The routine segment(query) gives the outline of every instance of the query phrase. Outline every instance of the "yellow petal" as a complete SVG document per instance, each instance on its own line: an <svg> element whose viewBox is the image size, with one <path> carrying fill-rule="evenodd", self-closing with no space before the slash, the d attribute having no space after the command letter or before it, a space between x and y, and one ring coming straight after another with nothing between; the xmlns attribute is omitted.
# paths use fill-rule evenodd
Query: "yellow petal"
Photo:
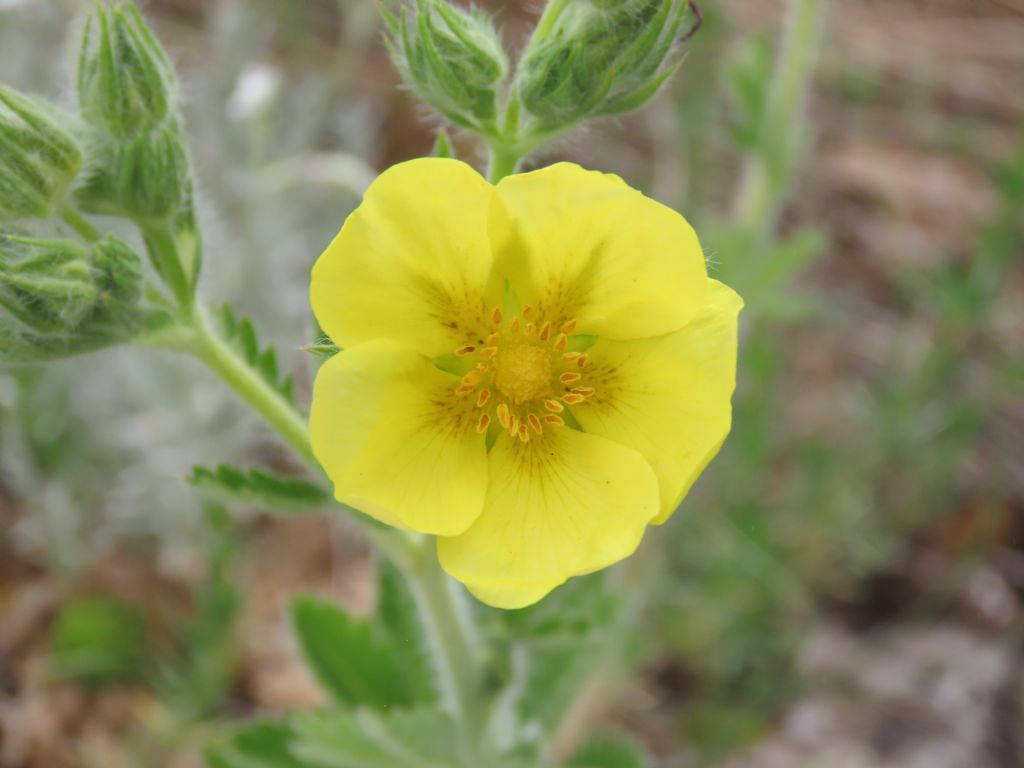
<svg viewBox="0 0 1024 768"><path fill-rule="evenodd" d="M492 253L487 230L495 189L466 164L451 159L425 158L396 165L380 175L367 191L363 201L313 267L311 290L312 308L322 328L333 341L344 348L378 338L392 338L430 357L442 356L478 339L488 327L486 318L501 295L497 290L487 299L487 287L492 271ZM500 204L492 215L501 218Z"/></svg>
<svg viewBox="0 0 1024 768"><path fill-rule="evenodd" d="M540 315L555 321L578 319L580 331L615 339L646 338L678 330L692 318L705 301L706 270L702 249L692 228L680 214L628 187L620 178L586 170L572 164L562 163L531 173L507 177L496 187L504 206L496 206L496 214L490 227L498 271L508 279L523 303L537 306Z"/></svg>
<svg viewBox="0 0 1024 768"><path fill-rule="evenodd" d="M655 469L661 490L661 509L655 524L668 519L723 443L731 425L731 397L735 387L737 343L737 315L742 306L741 298L725 285L710 279L708 301L695 319L680 331L658 338L627 342L600 340L590 349L585 383L597 391L583 403L572 406L572 412L587 433L606 436L639 451Z"/></svg>
<svg viewBox="0 0 1024 768"><path fill-rule="evenodd" d="M473 403L453 396L459 379L438 370L422 356L391 341L375 341L353 347L329 359L316 375L310 419L311 438L314 452L334 484L337 499L389 525L430 534L455 535L467 529L482 511L488 476L485 436L476 432L477 414Z"/></svg>
<svg viewBox="0 0 1024 768"><path fill-rule="evenodd" d="M446 572L462 582L482 601L500 608L516 608L534 603L570 577L608 566L634 552L648 523L658 512L658 487L653 471L637 452L607 440L563 427L552 428L525 444L504 435L497 440L489 456L490 481L482 515L463 535L438 539L439 558Z"/></svg>

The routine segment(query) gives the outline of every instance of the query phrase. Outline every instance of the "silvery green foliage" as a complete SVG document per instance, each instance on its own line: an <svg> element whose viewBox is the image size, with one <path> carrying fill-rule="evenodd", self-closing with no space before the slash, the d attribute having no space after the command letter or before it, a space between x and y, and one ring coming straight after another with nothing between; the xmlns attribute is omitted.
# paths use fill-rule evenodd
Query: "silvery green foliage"
<svg viewBox="0 0 1024 768"><path fill-rule="evenodd" d="M683 24L689 5L686 0L573 0L559 4L553 3L523 55L515 85L524 108L537 124L537 131L555 131L575 125L585 120L622 114L638 109L652 97L677 68L672 54L684 32Z"/></svg>
<svg viewBox="0 0 1024 768"><path fill-rule="evenodd" d="M70 119L52 106L0 85L0 221L28 218L46 218L60 201L82 164L82 153L76 141L66 129Z"/></svg>
<svg viewBox="0 0 1024 768"><path fill-rule="evenodd" d="M384 10L384 15L390 34L388 41L393 60L407 82L419 97L456 125L484 134L493 133L498 115L501 90L508 73L508 60L498 34L489 18L477 9L464 11L443 0L416 0L413 8L403 5L397 17Z"/></svg>
<svg viewBox="0 0 1024 768"><path fill-rule="evenodd" d="M0 314L0 362L30 362L57 359L109 346L131 338L143 324L145 316L138 306L141 296L141 263L134 251L112 235L88 247L71 240L32 238L0 233L0 306L7 314Z"/></svg>

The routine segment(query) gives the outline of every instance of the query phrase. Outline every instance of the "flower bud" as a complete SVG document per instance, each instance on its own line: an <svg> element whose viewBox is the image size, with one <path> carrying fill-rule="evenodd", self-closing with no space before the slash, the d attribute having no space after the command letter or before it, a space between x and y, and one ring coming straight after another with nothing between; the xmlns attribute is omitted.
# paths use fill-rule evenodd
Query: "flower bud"
<svg viewBox="0 0 1024 768"><path fill-rule="evenodd" d="M414 9L404 6L398 18L383 10L390 33L389 46L393 60L407 82L420 97L450 121L467 129L485 133L493 132L498 112L498 97L508 72L508 60L498 34L490 20L479 10L464 11L443 0L416 0Z"/></svg>
<svg viewBox="0 0 1024 768"><path fill-rule="evenodd" d="M82 164L82 154L75 140L62 126L68 120L46 103L27 97L0 85L0 221L22 218L46 218L62 198Z"/></svg>
<svg viewBox="0 0 1024 768"><path fill-rule="evenodd" d="M89 17L84 30L77 76L78 99L83 116L92 125L103 125L112 134L119 137L130 137L162 121L169 113L175 90L173 68L161 46L131 2L108 9L98 5L94 16Z"/></svg>
<svg viewBox="0 0 1024 768"><path fill-rule="evenodd" d="M191 168L183 135L177 121L169 120L128 140L109 142L97 137L89 153L89 164L84 182L76 190L76 199L81 209L92 213L122 216L138 221L168 220L190 204L192 193Z"/></svg>
<svg viewBox="0 0 1024 768"><path fill-rule="evenodd" d="M622 114L635 110L648 101L675 70L671 55L682 34L682 24L689 3L685 0L573 0L551 6L523 54L516 85L523 106L535 122L535 130L542 133L563 130L588 119Z"/></svg>
<svg viewBox="0 0 1024 768"><path fill-rule="evenodd" d="M49 240L0 235L0 305L21 322L37 331L52 332L75 328L93 308L99 293L87 249L75 241L55 239Z"/></svg>
<svg viewBox="0 0 1024 768"><path fill-rule="evenodd" d="M142 316L138 306L141 296L142 276L140 258L125 244L111 236L87 248L72 240L32 238L0 233L0 306L7 314L0 313L0 362L23 362L55 359L111 345L127 339L136 331Z"/></svg>

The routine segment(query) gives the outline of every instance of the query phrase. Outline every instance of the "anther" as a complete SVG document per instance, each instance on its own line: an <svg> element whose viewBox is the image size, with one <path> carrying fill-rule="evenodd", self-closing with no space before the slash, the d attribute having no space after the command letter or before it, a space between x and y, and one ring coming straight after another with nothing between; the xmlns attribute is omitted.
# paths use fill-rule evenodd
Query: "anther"
<svg viewBox="0 0 1024 768"><path fill-rule="evenodd" d="M500 333L492 333L486 338L486 343L491 346L496 345L500 340Z"/></svg>
<svg viewBox="0 0 1024 768"><path fill-rule="evenodd" d="M493 346L489 346L491 347L486 347L481 351L480 355L483 360L490 360L498 353L498 348Z"/></svg>
<svg viewBox="0 0 1024 768"><path fill-rule="evenodd" d="M587 355L581 355L576 361L577 365L582 368L586 365L589 359Z"/></svg>
<svg viewBox="0 0 1024 768"><path fill-rule="evenodd" d="M542 433L542 425L540 420L536 414L530 413L528 416L528 420L531 427L538 435Z"/></svg>
<svg viewBox="0 0 1024 768"><path fill-rule="evenodd" d="M567 335L572 333L575 329L577 325L577 320L571 320L564 323L561 327L561 332Z"/></svg>
<svg viewBox="0 0 1024 768"><path fill-rule="evenodd" d="M587 397L593 395L596 390L592 387L573 387L570 393L581 395Z"/></svg>
<svg viewBox="0 0 1024 768"><path fill-rule="evenodd" d="M560 413L564 410L564 406L556 400L550 399L546 400L544 404L546 409L554 413Z"/></svg>
<svg viewBox="0 0 1024 768"><path fill-rule="evenodd" d="M510 324L509 328L512 333L517 333L520 328L520 320L518 316L513 318Z"/></svg>
<svg viewBox="0 0 1024 768"><path fill-rule="evenodd" d="M560 375L559 378L560 381L566 384L572 383L581 379L583 374L572 372L567 372Z"/></svg>
<svg viewBox="0 0 1024 768"><path fill-rule="evenodd" d="M520 419L518 415L512 415L508 429L514 435L518 433L521 426Z"/></svg>
<svg viewBox="0 0 1024 768"><path fill-rule="evenodd" d="M529 433L525 424L521 424L518 429L517 432L519 438L524 444L530 441Z"/></svg>
<svg viewBox="0 0 1024 768"><path fill-rule="evenodd" d="M551 322L545 322L542 326L539 335L540 340L546 342L550 338L551 328Z"/></svg>
<svg viewBox="0 0 1024 768"><path fill-rule="evenodd" d="M565 350L568 341L568 337L564 333L560 333L557 337L554 346L557 350Z"/></svg>
<svg viewBox="0 0 1024 768"><path fill-rule="evenodd" d="M475 389L475 385L469 384L462 384L457 388L456 393L458 396L463 397L467 396L472 393Z"/></svg>
<svg viewBox="0 0 1024 768"><path fill-rule="evenodd" d="M480 418L477 425L476 429L477 433L484 433L488 429L491 420L489 414L483 414Z"/></svg>
<svg viewBox="0 0 1024 768"><path fill-rule="evenodd" d="M466 345L456 350L455 353L458 356L466 356L470 355L474 353L476 348L471 345Z"/></svg>
<svg viewBox="0 0 1024 768"><path fill-rule="evenodd" d="M490 390L485 388L479 394L477 401L477 407L481 408L485 406L489 399L491 394Z"/></svg>
<svg viewBox="0 0 1024 768"><path fill-rule="evenodd" d="M528 336L533 336L536 330L536 324L531 322L526 324L525 333Z"/></svg>
<svg viewBox="0 0 1024 768"><path fill-rule="evenodd" d="M533 305L526 305L523 310L522 315L527 320L531 320L535 311Z"/></svg>
<svg viewBox="0 0 1024 768"><path fill-rule="evenodd" d="M562 355L562 359L568 361L576 360L583 355L579 352L572 351L574 352L567 352Z"/></svg>
<svg viewBox="0 0 1024 768"><path fill-rule="evenodd" d="M499 308L495 308L492 313L491 318L493 324L498 325L502 324L503 316L501 311Z"/></svg>
<svg viewBox="0 0 1024 768"><path fill-rule="evenodd" d="M585 398L582 394L571 393L566 395L562 398L565 403L569 405L575 405L583 402Z"/></svg>
<svg viewBox="0 0 1024 768"><path fill-rule="evenodd" d="M544 417L544 421L549 424L557 426L564 426L565 424L564 420L560 416L549 414Z"/></svg>
<svg viewBox="0 0 1024 768"><path fill-rule="evenodd" d="M499 422L502 427L508 429L510 424L510 418L508 405L506 403L502 403L497 406L496 413Z"/></svg>
<svg viewBox="0 0 1024 768"><path fill-rule="evenodd" d="M480 370L474 369L465 375L462 380L464 385L470 385L475 387L480 381L482 377L482 374Z"/></svg>

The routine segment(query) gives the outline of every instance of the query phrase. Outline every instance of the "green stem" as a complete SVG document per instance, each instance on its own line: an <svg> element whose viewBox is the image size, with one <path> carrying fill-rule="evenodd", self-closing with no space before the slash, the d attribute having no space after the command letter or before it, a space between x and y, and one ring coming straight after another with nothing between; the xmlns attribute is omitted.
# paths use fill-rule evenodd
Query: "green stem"
<svg viewBox="0 0 1024 768"><path fill-rule="evenodd" d="M186 308L192 306L194 296L191 284L182 267L178 245L170 230L165 225L141 225L145 246L155 269L171 291L175 299L181 307Z"/></svg>
<svg viewBox="0 0 1024 768"><path fill-rule="evenodd" d="M455 585L439 566L434 538L430 537L424 539L417 557L405 571L417 601L440 676L443 697L457 717L464 736L463 747L467 764L475 766L483 708L476 646L466 606L459 606L460 594L455 592Z"/></svg>
<svg viewBox="0 0 1024 768"><path fill-rule="evenodd" d="M825 0L789 0L786 21L785 33L769 90L768 102L763 119L759 146L748 159L734 209L734 224L761 239L768 236L775 225L798 157L797 148L799 118L812 78L823 25Z"/></svg>
<svg viewBox="0 0 1024 768"><path fill-rule="evenodd" d="M230 347L211 330L205 318L197 311L195 325L194 352L201 360L266 420L296 452L312 467L319 468L319 464L314 456L305 419L278 391L271 386Z"/></svg>
<svg viewBox="0 0 1024 768"><path fill-rule="evenodd" d="M84 239L91 243L97 242L101 239L101 235L99 231L75 209L69 205L66 204L60 207L59 213L60 217L76 232Z"/></svg>
<svg viewBox="0 0 1024 768"><path fill-rule="evenodd" d="M488 173L488 179L492 184L496 184L506 177L516 172L521 158L519 152L506 146L492 145Z"/></svg>
<svg viewBox="0 0 1024 768"><path fill-rule="evenodd" d="M572 0L550 0L535 28L530 41L539 40L551 33L560 16L568 9Z"/></svg>

